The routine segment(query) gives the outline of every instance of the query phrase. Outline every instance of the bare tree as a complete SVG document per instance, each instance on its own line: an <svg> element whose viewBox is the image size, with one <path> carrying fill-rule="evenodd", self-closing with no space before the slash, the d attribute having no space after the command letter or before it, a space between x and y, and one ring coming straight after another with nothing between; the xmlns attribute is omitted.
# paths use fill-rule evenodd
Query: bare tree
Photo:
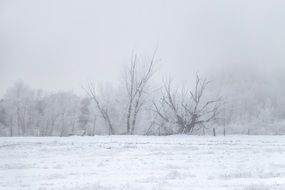
<svg viewBox="0 0 285 190"><path fill-rule="evenodd" d="M196 79L195 86L194 90L184 91L181 92L178 98L178 89L173 90L171 81L164 82L164 89L163 87L164 94L160 101L160 106L156 103L154 103L155 112L159 115L162 120L178 127L178 133L184 133L188 134L193 132L195 130L205 129L207 123L216 119L219 113L221 104L221 98L219 97L215 99L208 100L204 100L205 92L207 88L210 83L207 79L202 79L196 74Z"/></svg>
<svg viewBox="0 0 285 190"><path fill-rule="evenodd" d="M0 102L0 132L3 127L5 129L9 127L9 126L8 118L9 116L5 108L4 104L4 100L1 99ZM11 126L10 131L10 132L11 137L13 133L12 128Z"/></svg>
<svg viewBox="0 0 285 190"><path fill-rule="evenodd" d="M88 125L90 118L90 113L89 109L90 103L90 98L83 98L80 103L80 112L78 120L79 128L85 131L86 134L89 134Z"/></svg>
<svg viewBox="0 0 285 190"><path fill-rule="evenodd" d="M111 111L106 107L108 106L105 106L100 102L96 93L95 83L89 83L86 89L85 90L88 96L95 102L97 109L98 109L101 116L104 120L108 127L109 136L110 135L115 134L115 133L109 111Z"/></svg>
<svg viewBox="0 0 285 190"><path fill-rule="evenodd" d="M145 70L141 69L140 71L138 56L136 55L133 57L129 66L126 70L125 81L126 88L128 97L127 112L126 120L127 124L127 134L134 134L134 132L136 125L137 117L143 106L145 102L144 94L145 94L146 87L154 73L154 68L153 70L154 63L155 53L154 53L149 63L145 64Z"/></svg>
<svg viewBox="0 0 285 190"><path fill-rule="evenodd" d="M94 136L95 136L96 123L97 117L98 116L94 115L92 125L92 131L91 135Z"/></svg>

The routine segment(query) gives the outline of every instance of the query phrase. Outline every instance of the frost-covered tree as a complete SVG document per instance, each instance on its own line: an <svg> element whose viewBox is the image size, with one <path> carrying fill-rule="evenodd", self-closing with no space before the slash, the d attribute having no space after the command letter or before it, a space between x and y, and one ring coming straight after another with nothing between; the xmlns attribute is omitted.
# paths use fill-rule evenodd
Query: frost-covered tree
<svg viewBox="0 0 285 190"><path fill-rule="evenodd" d="M1 103L1 112L0 116L4 116L1 123L6 126L6 135L17 136L44 136L57 135L66 136L77 124L77 120L79 109L79 102L80 98L73 94L68 92L62 92L50 94L46 93L41 90L34 90L30 88L22 82L17 82L12 88L8 89Z"/></svg>
<svg viewBox="0 0 285 190"><path fill-rule="evenodd" d="M0 101L0 135L7 135L7 129L9 128L9 124L8 122L9 114L8 116L4 103L5 105L5 101L3 99L1 100ZM12 137L12 134L10 130L10 134Z"/></svg>
<svg viewBox="0 0 285 190"><path fill-rule="evenodd" d="M10 120L11 120L10 125L11 123L11 130L13 134L14 135L23 136L32 134L32 130L31 126L33 123L35 118L33 116L34 91L32 90L26 85L22 82L17 82L12 88L8 89L4 97L4 99L6 103L7 111L11 117Z"/></svg>
<svg viewBox="0 0 285 190"><path fill-rule="evenodd" d="M135 129L136 127L138 115L139 115L141 111L143 106L146 102L146 98L145 96L147 88L154 73L154 66L155 52L149 61L144 62L136 55L132 58L131 62L125 71L125 76L124 80L127 93L127 103L126 126L126 133L129 134L134 134Z"/></svg>
<svg viewBox="0 0 285 190"><path fill-rule="evenodd" d="M85 90L88 96L93 100L98 111L101 117L105 122L106 125L108 129L108 134L110 135L115 134L114 126L113 122L113 118L111 117L111 113L113 108L111 104L109 103L104 102L102 99L101 100L97 94L96 87L97 86L93 83L89 83L86 89Z"/></svg>
<svg viewBox="0 0 285 190"><path fill-rule="evenodd" d="M83 98L80 103L80 111L78 120L79 128L83 130L86 135L93 136L95 135L96 123L96 117L95 113L92 114L90 110L91 103L91 99L89 98Z"/></svg>
<svg viewBox="0 0 285 190"><path fill-rule="evenodd" d="M51 95L47 97L46 102L47 100L47 109L45 113L47 120L46 134L49 135L53 135L66 136L71 133L74 129L77 122L77 120L79 112L79 106L80 98L75 95L71 93L67 92L60 92Z"/></svg>
<svg viewBox="0 0 285 190"><path fill-rule="evenodd" d="M197 74L195 85L193 90L182 90L179 92L177 88L173 89L171 81L165 82L163 88L163 95L159 102L154 104L155 111L163 122L168 124L172 127L176 127L178 129L174 130L178 133L185 133L187 134L192 133L196 130L205 129L206 124L217 119L220 111L221 101L221 97L210 98L205 95L206 91L210 82L206 79L201 79Z"/></svg>

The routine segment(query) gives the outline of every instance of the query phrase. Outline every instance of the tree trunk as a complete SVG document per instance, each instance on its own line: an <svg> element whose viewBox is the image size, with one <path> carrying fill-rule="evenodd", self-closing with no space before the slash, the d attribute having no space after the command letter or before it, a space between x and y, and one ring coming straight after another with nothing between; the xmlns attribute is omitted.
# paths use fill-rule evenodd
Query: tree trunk
<svg viewBox="0 0 285 190"><path fill-rule="evenodd" d="M131 119L132 105L132 98L129 103L128 111L127 116L127 134L130 134L131 132L131 125L130 121Z"/></svg>
<svg viewBox="0 0 285 190"><path fill-rule="evenodd" d="M131 131L132 136L134 133L136 122L138 111L135 111L132 122Z"/></svg>
<svg viewBox="0 0 285 190"><path fill-rule="evenodd" d="M93 122L92 136L95 136L95 132L96 124L96 117L94 117Z"/></svg>

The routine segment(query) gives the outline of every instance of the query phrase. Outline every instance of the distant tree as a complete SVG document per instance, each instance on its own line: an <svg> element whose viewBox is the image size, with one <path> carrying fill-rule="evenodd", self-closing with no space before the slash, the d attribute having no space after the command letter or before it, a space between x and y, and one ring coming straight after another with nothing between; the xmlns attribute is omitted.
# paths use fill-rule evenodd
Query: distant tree
<svg viewBox="0 0 285 190"><path fill-rule="evenodd" d="M89 132L88 125L90 118L90 113L89 109L90 103L90 98L83 98L80 103L80 112L78 120L79 122L79 128L85 131L85 134L88 134Z"/></svg>
<svg viewBox="0 0 285 190"><path fill-rule="evenodd" d="M44 125L46 109L47 109L47 105L45 101L44 102L45 95L42 90L38 90L36 94L35 103L34 101L33 111L35 120L34 127L34 133L33 135L37 136L41 136L42 134L42 129Z"/></svg>
<svg viewBox="0 0 285 190"><path fill-rule="evenodd" d="M73 129L78 117L79 105L79 98L75 95L71 93L66 92L56 93L58 105L58 112L60 117L58 121L59 121L58 125L59 135L62 136L66 136L71 133L72 129Z"/></svg>
<svg viewBox="0 0 285 190"><path fill-rule="evenodd" d="M125 83L127 94L127 105L126 126L126 133L129 134L134 134L135 128L136 128L137 118L142 109L142 108L146 101L144 96L146 93L146 89L154 73L154 66L155 52L152 57L149 62L150 63L144 63L140 62L140 61L137 55L136 55L132 58L131 62L127 68L126 68L124 81Z"/></svg>
<svg viewBox="0 0 285 190"><path fill-rule="evenodd" d="M220 111L221 103L221 98L219 97L213 99L207 100L205 94L207 88L210 83L207 79L201 79L197 74L194 90L182 91L178 97L178 89L173 89L171 81L165 82L163 88L163 96L159 103L154 103L155 111L164 122L169 123L177 127L178 127L177 133L191 133L196 130L204 129L206 123L216 120Z"/></svg>
<svg viewBox="0 0 285 190"><path fill-rule="evenodd" d="M60 92L56 93L50 94L42 98L40 102L37 103L38 117L40 118L39 125L39 136L51 136L55 135L62 136L66 136L70 134L74 129L78 119L79 111L79 106L80 98L72 93L68 92Z"/></svg>
<svg viewBox="0 0 285 190"><path fill-rule="evenodd" d="M94 83L89 83L87 87L88 88L84 88L87 94L95 103L96 107L99 112L101 117L102 117L106 124L108 128L108 134L110 135L115 134L115 130L114 129L112 120L110 111L111 112L112 110L111 105L107 105L102 103L104 101L100 101L96 91L96 88Z"/></svg>
<svg viewBox="0 0 285 190"><path fill-rule="evenodd" d="M31 135L32 131L32 127L35 117L34 119L33 115L34 91L30 89L30 88L21 81L16 83L15 84L12 88L8 89L4 97L4 98L7 102L6 101L7 110L11 116L12 123L16 125L16 129L13 133L13 135L23 136L27 135Z"/></svg>
<svg viewBox="0 0 285 190"><path fill-rule="evenodd" d="M6 110L4 103L4 101L2 98L0 101L0 134L1 136L1 131L7 129L9 126L8 121L8 117L9 117ZM2 135L4 135L3 133Z"/></svg>

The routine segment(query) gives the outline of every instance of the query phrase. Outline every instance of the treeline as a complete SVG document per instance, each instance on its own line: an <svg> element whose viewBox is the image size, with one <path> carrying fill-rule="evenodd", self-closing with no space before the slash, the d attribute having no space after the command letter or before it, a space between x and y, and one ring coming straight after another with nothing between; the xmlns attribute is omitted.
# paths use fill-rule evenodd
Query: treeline
<svg viewBox="0 0 285 190"><path fill-rule="evenodd" d="M227 128L227 132L231 134L264 134L278 135L285 134L285 87L284 66L275 67L267 65L256 67L255 65L243 64L232 64L217 70L213 76L214 82L209 91L218 91L224 97L225 107L221 117L225 118L225 123Z"/></svg>
<svg viewBox="0 0 285 190"><path fill-rule="evenodd" d="M214 127L218 134L285 134L285 94L282 85L283 79L272 82L270 74L267 78L262 75L257 75L243 70L239 72L235 69L229 69L214 76L212 81L198 75L193 76L195 82L189 88L179 84L173 80L163 80L161 85L155 84L153 78L157 71L154 55L148 59L133 55L132 61L125 68L120 81L111 85L99 86L93 82L84 85L83 89L86 96L81 97L71 92L59 92L53 93L31 88L22 82L17 82L12 88L8 89L0 104L0 136L55 136L86 135L90 136L99 135L120 135L125 134L132 135L136 134L145 135L195 134L211 134ZM244 73L241 78L238 73Z"/></svg>

